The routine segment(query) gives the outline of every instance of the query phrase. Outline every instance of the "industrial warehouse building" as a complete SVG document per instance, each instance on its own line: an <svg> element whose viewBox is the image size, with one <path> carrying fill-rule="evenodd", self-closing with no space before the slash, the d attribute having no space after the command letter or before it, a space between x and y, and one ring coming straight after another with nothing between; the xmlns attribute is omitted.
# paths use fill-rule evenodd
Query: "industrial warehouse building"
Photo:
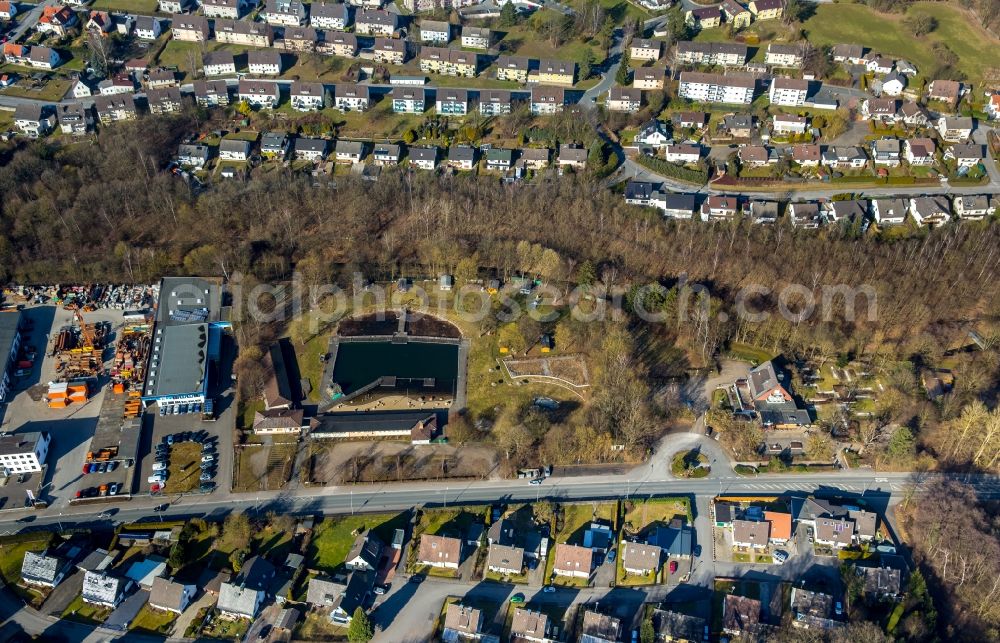
<svg viewBox="0 0 1000 643"><path fill-rule="evenodd" d="M0 312L0 403L5 402L10 388L11 376L16 366L17 356L20 345L20 335L19 331L21 319L21 311L10 311Z"/></svg>
<svg viewBox="0 0 1000 643"><path fill-rule="evenodd" d="M144 391L142 398L145 407L156 403L164 414L200 413L209 395L209 390L213 377L217 377L223 332L231 327L229 321L222 321L222 287L220 283L196 277L170 277L162 280Z"/></svg>

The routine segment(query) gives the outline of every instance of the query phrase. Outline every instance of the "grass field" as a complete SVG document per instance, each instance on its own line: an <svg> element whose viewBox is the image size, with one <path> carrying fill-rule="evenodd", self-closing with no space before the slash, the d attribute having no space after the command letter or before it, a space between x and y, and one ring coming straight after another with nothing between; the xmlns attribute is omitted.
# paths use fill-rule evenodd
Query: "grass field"
<svg viewBox="0 0 1000 643"><path fill-rule="evenodd" d="M729 352L733 358L749 361L755 364L759 364L774 358L774 355L764 349L741 343L732 343Z"/></svg>
<svg viewBox="0 0 1000 643"><path fill-rule="evenodd" d="M57 102L62 99L69 89L71 84L68 79L58 78L53 78L47 82L45 86L37 90L27 88L19 84L3 89L1 93L5 95Z"/></svg>
<svg viewBox="0 0 1000 643"><path fill-rule="evenodd" d="M190 491L199 488L201 471L199 466L201 455L201 444L194 442L181 442L173 445L170 450L169 473L168 482L170 493Z"/></svg>
<svg viewBox="0 0 1000 643"><path fill-rule="evenodd" d="M860 4L821 4L816 6L816 14L802 25L811 43L817 45L845 43L862 44L886 55L904 58L915 64L922 74L929 72L934 65L933 43L940 42L947 44L960 59L959 67L974 81L980 80L986 67L995 66L995 57L985 56L983 52L996 51L1000 43L974 24L968 15L951 5L943 3L920 2L911 6L906 14L879 14ZM937 19L939 26L933 33L916 39L902 22L905 15L930 15Z"/></svg>
<svg viewBox="0 0 1000 643"><path fill-rule="evenodd" d="M690 505L687 498L679 497L673 498L652 499L642 502L633 502L631 507L625 511L623 518L623 525L633 533L642 533L652 526L665 526L675 517L683 517L689 524L692 520Z"/></svg>
<svg viewBox="0 0 1000 643"><path fill-rule="evenodd" d="M93 10L106 11L117 11L128 12L151 15L156 12L158 4L157 0L95 0L89 8Z"/></svg>
<svg viewBox="0 0 1000 643"><path fill-rule="evenodd" d="M29 551L44 551L51 541L52 535L48 533L33 534L34 537L18 537L0 540L0 576L5 584L13 586L20 581L20 573L25 553Z"/></svg>
<svg viewBox="0 0 1000 643"><path fill-rule="evenodd" d="M343 564L355 538L354 532L364 529L370 529L385 543L390 543L395 529L404 527L407 521L407 513L399 514L374 514L332 517L324 519L315 529L307 554L307 566L316 569L334 571Z"/></svg>
<svg viewBox="0 0 1000 643"><path fill-rule="evenodd" d="M63 612L61 618L69 620L91 624L96 624L103 623L111 613L111 609L97 606L84 602L81 596L77 596L66 608Z"/></svg>
<svg viewBox="0 0 1000 643"><path fill-rule="evenodd" d="M156 634L169 634L173 628L173 624L177 617L177 615L171 612L158 610L151 608L148 604L143 606L131 624L131 629Z"/></svg>

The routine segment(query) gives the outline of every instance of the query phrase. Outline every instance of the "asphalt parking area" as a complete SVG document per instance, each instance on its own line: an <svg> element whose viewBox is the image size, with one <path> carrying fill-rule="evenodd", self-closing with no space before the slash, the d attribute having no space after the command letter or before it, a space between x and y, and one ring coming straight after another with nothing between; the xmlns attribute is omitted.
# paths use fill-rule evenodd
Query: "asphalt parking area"
<svg viewBox="0 0 1000 643"><path fill-rule="evenodd" d="M151 489L151 479L166 466L165 494L186 493L200 493L202 482L216 482L218 465L202 469L203 452L207 446L218 462L220 422L202 422L200 414L171 415L159 416L157 407L153 406L145 413L144 422L150 427L144 432L150 443L140 445L141 461L139 486L144 491ZM202 444L193 439L201 430L208 434ZM207 471L212 474L211 480L201 480L202 474ZM161 464L156 463L158 453L167 456L159 458ZM173 443L168 445L168 439Z"/></svg>

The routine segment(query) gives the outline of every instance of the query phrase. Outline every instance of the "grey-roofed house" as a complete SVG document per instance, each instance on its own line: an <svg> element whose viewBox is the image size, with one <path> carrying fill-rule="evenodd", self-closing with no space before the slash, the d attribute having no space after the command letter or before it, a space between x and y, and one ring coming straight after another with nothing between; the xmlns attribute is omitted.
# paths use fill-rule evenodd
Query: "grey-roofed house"
<svg viewBox="0 0 1000 643"><path fill-rule="evenodd" d="M865 595L871 600L899 601L902 596L902 572L898 569L887 567L873 567L855 566L855 572L863 578Z"/></svg>
<svg viewBox="0 0 1000 643"><path fill-rule="evenodd" d="M193 83L193 87L195 99L198 105L204 107L211 107L226 106L230 103L229 86L224 80L198 80Z"/></svg>
<svg viewBox="0 0 1000 643"><path fill-rule="evenodd" d="M453 145L449 150L447 163L451 167L462 170L473 170L476 160L476 148L465 145Z"/></svg>
<svg viewBox="0 0 1000 643"><path fill-rule="evenodd" d="M295 139L293 146L293 152L295 160L309 161L314 162L324 160L328 152L328 140L319 138L303 137L300 136Z"/></svg>
<svg viewBox="0 0 1000 643"><path fill-rule="evenodd" d="M273 108L278 105L280 98L280 94L278 84L273 81L241 79L238 86L238 92L240 99L245 101L250 105L254 107L265 108Z"/></svg>
<svg viewBox="0 0 1000 643"><path fill-rule="evenodd" d="M235 139L222 139L219 144L219 156L220 160L240 161L247 161L250 155L251 145L250 141Z"/></svg>
<svg viewBox="0 0 1000 643"><path fill-rule="evenodd" d="M357 571L350 574L345 589L333 607L330 617L333 622L342 625L349 625L357 608L363 607L374 585L375 577L374 573Z"/></svg>
<svg viewBox="0 0 1000 643"><path fill-rule="evenodd" d="M624 571L632 574L643 575L659 570L662 550L659 546L647 544L629 542L623 544L621 548L622 564Z"/></svg>
<svg viewBox="0 0 1000 643"><path fill-rule="evenodd" d="M24 554L21 570L21 578L27 584L40 587L54 588L63 580L72 566L69 561L59 556L49 555L44 552L38 553L29 551Z"/></svg>
<svg viewBox="0 0 1000 643"><path fill-rule="evenodd" d="M587 150L580 145L568 144L560 144L558 155L557 163L560 168L567 167L582 169L586 167L587 159Z"/></svg>
<svg viewBox="0 0 1000 643"><path fill-rule="evenodd" d="M692 555L693 547L693 531L690 526L686 525L680 519L674 519L667 527L658 527L650 536L648 540L649 544L658 546L669 556L673 557L688 558Z"/></svg>
<svg viewBox="0 0 1000 643"><path fill-rule="evenodd" d="M702 639L705 628L707 624L705 619L669 610L654 609L652 619L655 632L658 640L673 641L698 641Z"/></svg>
<svg viewBox="0 0 1000 643"><path fill-rule="evenodd" d="M740 547L749 547L757 549L766 548L769 542L770 522L764 521L734 520L732 524L733 528L733 544Z"/></svg>
<svg viewBox="0 0 1000 643"><path fill-rule="evenodd" d="M187 607L197 592L197 588L193 585L182 584L162 577L158 577L153 580L148 603L151 607L165 611L181 614Z"/></svg>
<svg viewBox="0 0 1000 643"><path fill-rule="evenodd" d="M507 90L493 89L485 89L479 91L479 110L482 115L489 116L501 115L510 113L512 109L511 91Z"/></svg>
<svg viewBox="0 0 1000 643"><path fill-rule="evenodd" d="M351 24L351 14L349 5L344 2L327 2L313 2L310 7L310 24L317 29L342 30Z"/></svg>
<svg viewBox="0 0 1000 643"><path fill-rule="evenodd" d="M376 165L385 166L397 165L401 159L402 153L402 147L397 144L382 143L380 144L375 144L373 151L373 160Z"/></svg>
<svg viewBox="0 0 1000 643"><path fill-rule="evenodd" d="M44 136L52 131L56 124L56 109L51 105L44 105L36 103L20 103L15 107L14 118L14 123L19 130L28 136L34 138Z"/></svg>
<svg viewBox="0 0 1000 643"><path fill-rule="evenodd" d="M264 591L231 583L222 583L220 590L217 607L223 617L231 620L240 619L255 619L264 597Z"/></svg>
<svg viewBox="0 0 1000 643"><path fill-rule="evenodd" d="M94 124L94 119L92 109L79 102L74 102L70 103L60 103L57 108L59 126L63 133L81 135L86 133L92 129Z"/></svg>
<svg viewBox="0 0 1000 643"><path fill-rule="evenodd" d="M618 643L622 634L622 623L619 618L590 609L587 609L584 613L581 625L580 643Z"/></svg>
<svg viewBox="0 0 1000 643"><path fill-rule="evenodd" d="M650 205L656 207L661 210L663 216L667 218L689 220L693 218L696 207L695 202L695 195L691 194L682 194L662 192L653 192L650 198Z"/></svg>
<svg viewBox="0 0 1000 643"><path fill-rule="evenodd" d="M417 147L410 147L408 150L408 162L419 169L428 170L434 170L437 164L438 150L437 146L421 146Z"/></svg>
<svg viewBox="0 0 1000 643"><path fill-rule="evenodd" d="M364 142L358 141L354 141L338 140L335 147L336 161L339 163L356 163L361 161L365 154L366 148Z"/></svg>
<svg viewBox="0 0 1000 643"><path fill-rule="evenodd" d="M81 597L84 602L110 608L117 607L124 597L124 593L132 585L130 580L100 572L85 571L84 576Z"/></svg>
<svg viewBox="0 0 1000 643"><path fill-rule="evenodd" d="M487 559L487 569L496 573L502 574L519 575L523 572L525 550L520 547L505 545L494 542L489 547Z"/></svg>
<svg viewBox="0 0 1000 643"><path fill-rule="evenodd" d="M314 577L309 580L307 591L306 602L310 605L322 609L332 609L346 589L347 584L322 577Z"/></svg>
<svg viewBox="0 0 1000 643"><path fill-rule="evenodd" d="M234 54L230 51L220 50L216 51L206 52L203 57L203 71L206 76L236 75L236 67Z"/></svg>

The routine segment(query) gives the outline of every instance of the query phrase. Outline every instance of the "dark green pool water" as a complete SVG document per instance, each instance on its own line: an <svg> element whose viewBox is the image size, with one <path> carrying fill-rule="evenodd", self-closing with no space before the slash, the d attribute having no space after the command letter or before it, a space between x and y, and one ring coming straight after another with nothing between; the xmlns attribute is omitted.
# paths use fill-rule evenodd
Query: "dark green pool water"
<svg viewBox="0 0 1000 643"><path fill-rule="evenodd" d="M345 395L349 395L380 377L395 376L398 380L397 389L437 391L454 391L457 375L458 345L412 342L404 344L396 344L386 341L340 343L334 366L333 380L342 388ZM424 388L422 382L423 378L433 378L435 382L434 388Z"/></svg>

